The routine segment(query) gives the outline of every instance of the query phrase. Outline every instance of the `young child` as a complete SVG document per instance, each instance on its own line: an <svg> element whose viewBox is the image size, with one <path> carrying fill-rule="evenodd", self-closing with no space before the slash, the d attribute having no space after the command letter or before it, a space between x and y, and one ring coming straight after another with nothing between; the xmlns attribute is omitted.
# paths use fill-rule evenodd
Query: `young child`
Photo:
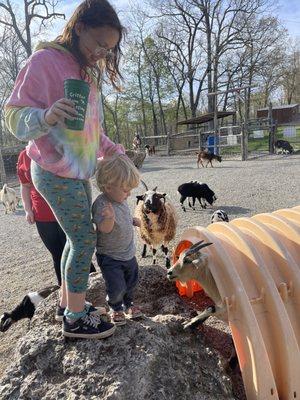
<svg viewBox="0 0 300 400"><path fill-rule="evenodd" d="M7 103L5 111L6 124L11 132L20 140L29 142L26 152L31 159L31 178L35 187L48 203L67 238L61 261L61 272L62 280L60 306L64 311L64 315L62 331L64 336L78 338L92 338L101 339L114 334L115 326L90 313L90 307L85 302L90 265L96 242L96 237L90 215L91 195L89 180L95 173L98 158L113 153L124 154L124 148L111 142L104 134L101 124L99 87L102 73L106 73L108 79L115 88L119 78L120 44L124 30L115 11L107 0L85 0L77 8L65 27L61 35L53 42L40 44L18 75L13 92ZM90 89L84 128L80 131L66 128L65 119L74 120L78 114L72 100L64 98L64 82L67 78L87 81Z"/></svg>
<svg viewBox="0 0 300 400"><path fill-rule="evenodd" d="M133 225L139 226L139 219L133 218L126 200L130 195L131 190L138 186L140 178L138 171L132 162L124 155L120 155L105 159L105 157L98 165L98 170L96 174L96 179L98 187L103 193L98 196L94 202L92 208L93 220L97 226L97 260L102 272L103 277L105 281L108 303L112 311L112 321L117 325L124 325L126 322L124 310L130 318L137 318L142 316L140 309L133 305L133 292L138 280L138 266L135 254L134 232Z"/></svg>

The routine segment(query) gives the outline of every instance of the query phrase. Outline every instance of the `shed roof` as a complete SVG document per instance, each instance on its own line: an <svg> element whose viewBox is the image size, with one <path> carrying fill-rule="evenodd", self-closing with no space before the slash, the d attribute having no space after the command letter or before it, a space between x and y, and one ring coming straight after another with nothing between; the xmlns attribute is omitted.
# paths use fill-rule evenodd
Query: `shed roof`
<svg viewBox="0 0 300 400"><path fill-rule="evenodd" d="M202 124L213 120L214 118L214 112L209 113L203 114L197 117L192 118L185 120L180 121L176 124L179 125L198 124ZM218 111L217 115L218 119L221 118L223 118L229 116L235 115L237 113L234 111Z"/></svg>
<svg viewBox="0 0 300 400"><path fill-rule="evenodd" d="M272 109L275 110L285 109L294 108L300 105L299 104L298 102L297 104L293 104L283 105L273 106ZM261 108L256 111L268 111L269 109L269 107L265 107L267 108Z"/></svg>

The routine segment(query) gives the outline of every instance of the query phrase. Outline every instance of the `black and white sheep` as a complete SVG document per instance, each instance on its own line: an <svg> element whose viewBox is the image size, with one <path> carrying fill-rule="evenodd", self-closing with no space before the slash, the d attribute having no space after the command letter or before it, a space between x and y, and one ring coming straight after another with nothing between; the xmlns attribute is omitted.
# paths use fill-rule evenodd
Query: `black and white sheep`
<svg viewBox="0 0 300 400"><path fill-rule="evenodd" d="M161 193L157 192L157 187L152 190L148 189L147 185L143 182L146 192L142 195L137 196L137 204L135 212L135 216L140 220L140 225L138 229L141 239L144 244L142 255L143 258L146 257L147 245L148 245L152 248L153 258L153 264L156 264L156 256L157 248L160 246L165 255L166 263L166 267L170 268L170 262L168 244L175 236L177 224L177 216L174 206L168 201L166 201L166 193Z"/></svg>
<svg viewBox="0 0 300 400"><path fill-rule="evenodd" d="M211 223L222 222L229 222L229 218L227 213L223 210L219 209L219 210L214 211L212 215L211 216Z"/></svg>
<svg viewBox="0 0 300 400"><path fill-rule="evenodd" d="M4 312L0 318L0 332L4 332L8 330L11 326L13 324L20 320L25 318L32 319L32 318L39 303L60 287L58 286L51 286L36 292L31 292L24 296L21 302L10 312Z"/></svg>
<svg viewBox="0 0 300 400"><path fill-rule="evenodd" d="M177 189L181 196L180 201L183 211L187 211L184 205L184 201L188 198L192 198L192 206L189 199L188 202L189 206L195 210L194 206L197 198L202 208L206 208L206 202L212 205L217 199L214 192L209 188L207 184L203 183L199 183L195 181L185 183L181 184Z"/></svg>

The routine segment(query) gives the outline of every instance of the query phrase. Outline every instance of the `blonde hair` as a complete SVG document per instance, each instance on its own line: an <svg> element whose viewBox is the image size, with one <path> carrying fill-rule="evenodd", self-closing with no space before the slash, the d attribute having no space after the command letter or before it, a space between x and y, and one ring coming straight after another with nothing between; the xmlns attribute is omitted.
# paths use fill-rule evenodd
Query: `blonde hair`
<svg viewBox="0 0 300 400"><path fill-rule="evenodd" d="M99 161L95 177L97 185L100 191L105 191L105 187L108 185L116 185L123 188L130 190L138 186L140 180L140 176L139 172L135 166L129 158L125 155L119 155L103 159Z"/></svg>

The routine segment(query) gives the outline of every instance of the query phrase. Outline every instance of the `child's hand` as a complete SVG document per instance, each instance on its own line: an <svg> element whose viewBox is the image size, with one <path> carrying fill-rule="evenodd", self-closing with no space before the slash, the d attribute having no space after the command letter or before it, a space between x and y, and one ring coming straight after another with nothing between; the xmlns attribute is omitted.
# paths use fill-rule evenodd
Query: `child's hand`
<svg viewBox="0 0 300 400"><path fill-rule="evenodd" d="M61 99L56 101L45 113L45 122L49 125L54 125L59 122L64 123L64 119L66 118L72 120L74 120L78 113L75 108L74 104L71 100L64 98Z"/></svg>
<svg viewBox="0 0 300 400"><path fill-rule="evenodd" d="M139 218L135 217L133 217L133 226L135 226L140 227L141 225L141 220Z"/></svg>
<svg viewBox="0 0 300 400"><path fill-rule="evenodd" d="M115 213L113 207L111 203L108 203L103 209L101 215L104 219L108 219L113 220L115 219Z"/></svg>
<svg viewBox="0 0 300 400"><path fill-rule="evenodd" d="M32 211L33 210L26 210L25 213L25 217L28 223L30 224L34 224L35 222L34 215Z"/></svg>

